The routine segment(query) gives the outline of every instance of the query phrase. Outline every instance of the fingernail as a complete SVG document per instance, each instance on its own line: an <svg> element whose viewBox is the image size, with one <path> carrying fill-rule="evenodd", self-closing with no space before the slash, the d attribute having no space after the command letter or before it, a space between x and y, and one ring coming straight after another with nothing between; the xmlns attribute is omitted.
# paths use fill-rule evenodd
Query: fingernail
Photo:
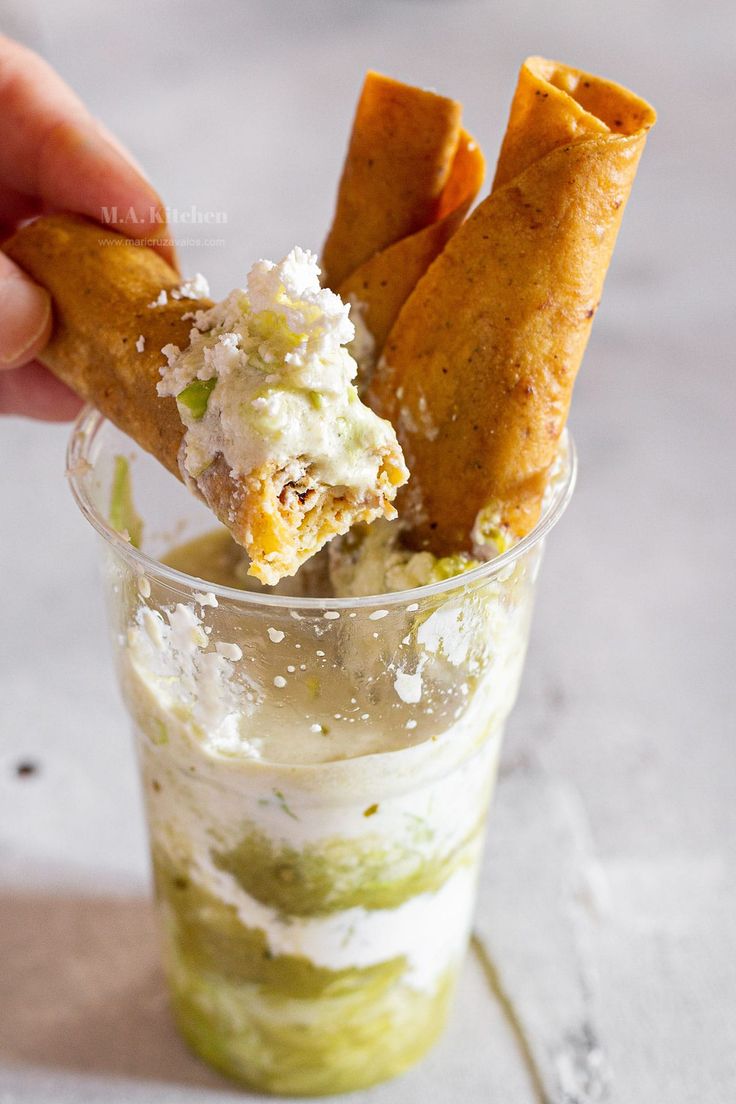
<svg viewBox="0 0 736 1104"><path fill-rule="evenodd" d="M38 351L38 345L46 330L50 328L51 298L45 290L23 276L12 274L0 279L0 366L7 366L22 362L27 353L29 358Z"/></svg>
<svg viewBox="0 0 736 1104"><path fill-rule="evenodd" d="M102 174L113 185L109 203L96 208L84 206L87 213L104 223L108 222L115 225L120 221L132 230L137 227L148 235L155 227L155 215L161 208L161 201L153 186L125 150L91 119L83 126L71 124L57 128L55 140L63 154L80 151L83 157L89 160L90 174L94 180ZM97 198L100 190L95 186L91 193ZM131 211L135 217L131 221Z"/></svg>
<svg viewBox="0 0 736 1104"><path fill-rule="evenodd" d="M148 182L148 176L140 163L132 153L121 141L100 119L95 117L93 121L99 132L108 144L135 169L142 179Z"/></svg>

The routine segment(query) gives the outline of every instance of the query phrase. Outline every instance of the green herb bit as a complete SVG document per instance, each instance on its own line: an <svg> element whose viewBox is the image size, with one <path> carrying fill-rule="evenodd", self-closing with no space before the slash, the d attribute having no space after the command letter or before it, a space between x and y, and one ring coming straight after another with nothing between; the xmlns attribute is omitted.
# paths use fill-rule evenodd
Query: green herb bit
<svg viewBox="0 0 736 1104"><path fill-rule="evenodd" d="M293 811L292 811L287 803L283 793L281 790L274 789L273 792L282 811L291 818L295 820L299 819Z"/></svg>
<svg viewBox="0 0 736 1104"><path fill-rule="evenodd" d="M210 395L217 382L215 377L205 380L195 379L177 395L177 402L187 408L194 419L198 421L202 419L207 409Z"/></svg>

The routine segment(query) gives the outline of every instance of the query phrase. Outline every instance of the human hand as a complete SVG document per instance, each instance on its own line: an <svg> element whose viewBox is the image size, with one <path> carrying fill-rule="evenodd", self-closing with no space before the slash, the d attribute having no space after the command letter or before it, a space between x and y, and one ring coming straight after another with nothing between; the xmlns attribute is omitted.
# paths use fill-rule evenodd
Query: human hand
<svg viewBox="0 0 736 1104"><path fill-rule="evenodd" d="M168 244L164 210L160 198L126 150L91 114L51 67L33 52L0 34L0 238L8 236L21 221L50 210L67 210L100 220L103 207L122 216L106 223L133 238L159 239L158 250L170 263L177 265L172 245ZM49 421L66 421L77 413L82 401L35 359L49 339L52 323L50 296L0 251L0 413L20 414Z"/></svg>

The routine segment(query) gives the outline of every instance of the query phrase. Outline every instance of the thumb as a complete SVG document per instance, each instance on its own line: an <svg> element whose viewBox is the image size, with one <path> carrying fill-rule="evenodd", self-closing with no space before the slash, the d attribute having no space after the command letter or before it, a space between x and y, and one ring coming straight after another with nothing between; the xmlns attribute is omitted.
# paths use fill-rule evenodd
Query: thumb
<svg viewBox="0 0 736 1104"><path fill-rule="evenodd" d="M19 366L29 361L43 349L51 333L52 322L51 301L47 292L36 284L7 257L0 251L0 370Z"/></svg>

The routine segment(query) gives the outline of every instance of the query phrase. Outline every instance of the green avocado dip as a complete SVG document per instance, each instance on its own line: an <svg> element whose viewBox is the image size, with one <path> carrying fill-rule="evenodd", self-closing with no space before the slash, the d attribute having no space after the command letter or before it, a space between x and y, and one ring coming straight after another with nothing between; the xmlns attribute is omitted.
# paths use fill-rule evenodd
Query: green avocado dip
<svg viewBox="0 0 736 1104"><path fill-rule="evenodd" d="M168 965L175 1018L188 1044L211 1065L254 1088L276 1094L314 1096L351 1091L393 1077L414 1064L435 1040L443 1028L455 980L455 970L447 970L431 993L421 993L401 982L407 964L399 957L364 968L332 970L313 965L306 957L272 955L263 932L243 925L234 909L159 858L155 863L156 886L163 913L167 937Z"/></svg>

